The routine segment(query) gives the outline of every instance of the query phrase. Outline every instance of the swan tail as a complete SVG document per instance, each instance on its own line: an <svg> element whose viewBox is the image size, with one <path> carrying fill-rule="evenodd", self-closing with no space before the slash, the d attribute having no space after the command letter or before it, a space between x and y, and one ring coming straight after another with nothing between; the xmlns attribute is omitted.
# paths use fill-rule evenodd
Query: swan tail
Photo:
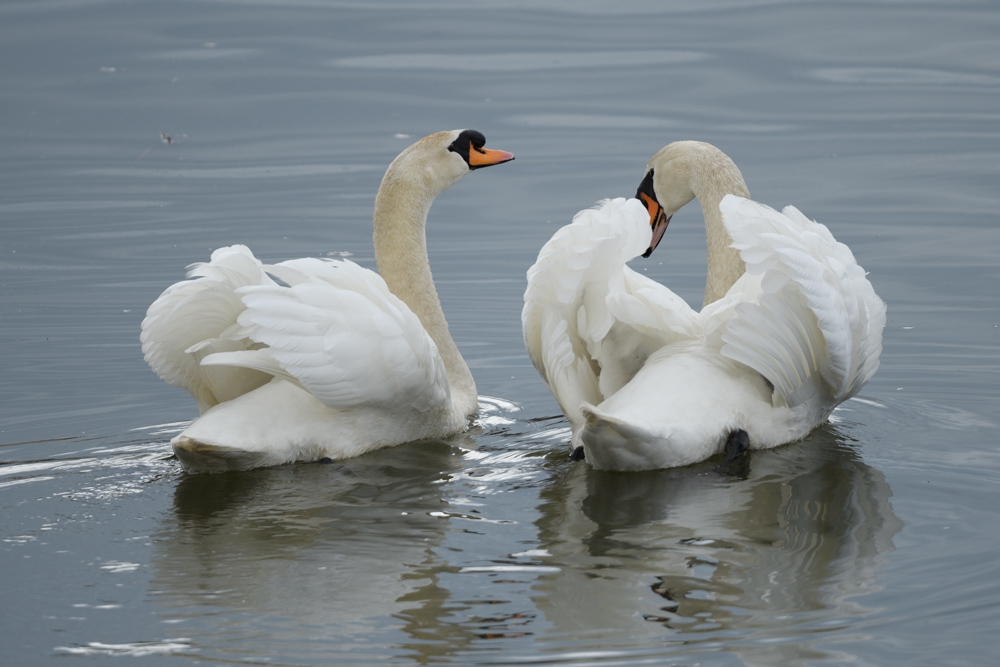
<svg viewBox="0 0 1000 667"><path fill-rule="evenodd" d="M612 416L600 414L594 406L584 405L581 409L585 422L577 437L583 445L586 459L594 468L614 470L639 470L650 469L648 456L644 455L644 445L649 439L649 434L634 426Z"/></svg>
<svg viewBox="0 0 1000 667"><path fill-rule="evenodd" d="M668 431L655 431L619 418L605 412L599 407L586 404L581 408L585 423L579 433L579 441L583 444L586 458L595 468L622 471L636 471L680 467L701 461L720 451L721 443L685 438Z"/></svg>
<svg viewBox="0 0 1000 667"><path fill-rule="evenodd" d="M810 220L790 206L781 213L747 199L728 195L720 205L724 223L747 267L747 273L759 280L760 296L737 304L722 334L723 355L757 370L774 385L777 401L793 408L808 401L825 400L835 405L855 395L873 375L878 366L886 309L848 247L836 241L826 226Z"/></svg>
<svg viewBox="0 0 1000 667"><path fill-rule="evenodd" d="M201 413L220 402L254 389L270 379L254 371L220 372L204 369L200 363L202 358L217 351L246 350L255 344L241 335L236 321L245 307L236 291L247 286L271 282L264 272L261 262L244 246L238 245L218 249L213 253L209 262L188 266L188 279L169 286L149 308L141 325L140 339L144 358L157 375L170 384L187 390L196 399Z"/></svg>
<svg viewBox="0 0 1000 667"><path fill-rule="evenodd" d="M174 439L171 444L173 450L186 472L192 473L211 472L221 472L237 470L247 470L260 467L267 467L290 462L289 457L267 451L254 451L205 443L182 435Z"/></svg>

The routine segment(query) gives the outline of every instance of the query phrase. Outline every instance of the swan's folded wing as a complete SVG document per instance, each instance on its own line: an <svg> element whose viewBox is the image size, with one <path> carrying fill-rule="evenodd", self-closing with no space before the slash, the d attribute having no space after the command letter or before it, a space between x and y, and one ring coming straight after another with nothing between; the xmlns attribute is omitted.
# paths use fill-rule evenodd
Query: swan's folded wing
<svg viewBox="0 0 1000 667"><path fill-rule="evenodd" d="M264 371L297 382L330 408L345 409L367 404L428 410L446 405L451 393L439 351L415 314L390 292L380 276L349 261L305 259L265 268L287 285L251 287L239 291L246 308L238 320L247 336L268 347L254 352L213 354L202 362L207 365L236 365Z"/></svg>
<svg viewBox="0 0 1000 667"><path fill-rule="evenodd" d="M777 394L790 407L816 399L836 405L857 393L877 370L886 309L847 246L837 242L825 226L809 220L791 206L780 213L755 202L729 195L720 204L724 224L747 266L747 277L755 280L753 297L734 304L722 332L722 354L759 371L774 385Z"/></svg>
<svg viewBox="0 0 1000 667"><path fill-rule="evenodd" d="M207 370L198 363L204 355L220 350L242 350L252 346L252 341L241 339L235 332L238 317L245 307L235 291L248 286L270 283L260 263L245 246L239 245L217 249L208 262L189 266L188 279L171 286L150 306L142 323L140 339L145 360L163 381L190 391L202 411L220 402L260 386L263 380L258 374L250 372L222 374Z"/></svg>
<svg viewBox="0 0 1000 667"><path fill-rule="evenodd" d="M651 233L645 208L637 200L622 198L602 201L596 207L579 212L571 224L559 229L543 247L534 265L529 270L522 320L525 342L531 360L571 421L582 422L581 403L597 404L635 374L645 355L675 335L672 327L680 321L691 324L686 312L678 316L673 306L690 311L689 307L666 288L631 271L625 263L642 253L649 245Z"/></svg>

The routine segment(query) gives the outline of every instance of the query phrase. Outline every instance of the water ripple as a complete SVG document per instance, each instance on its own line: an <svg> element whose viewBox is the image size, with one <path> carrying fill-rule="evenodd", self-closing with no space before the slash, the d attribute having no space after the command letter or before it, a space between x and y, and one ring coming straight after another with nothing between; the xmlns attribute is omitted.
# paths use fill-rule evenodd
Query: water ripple
<svg viewBox="0 0 1000 667"><path fill-rule="evenodd" d="M368 69L414 69L480 72L518 72L585 68L590 69L608 67L638 67L690 63L707 59L707 54L698 51L678 50L639 50L633 51L538 52L499 53L491 54L473 54L465 52L449 54L439 53L394 54L343 58L332 61L332 66Z"/></svg>
<svg viewBox="0 0 1000 667"><path fill-rule="evenodd" d="M164 655L193 650L190 639L184 638L156 641L140 642L121 644L110 644L98 642L91 642L83 646L63 647L55 647L55 651L72 655L95 656L136 657L143 657L153 655Z"/></svg>
<svg viewBox="0 0 1000 667"><path fill-rule="evenodd" d="M995 87L1000 82L1000 78L990 75L929 69L881 67L858 67L854 68L823 68L812 71L813 78L832 83L874 85L958 86L978 86Z"/></svg>
<svg viewBox="0 0 1000 667"><path fill-rule="evenodd" d="M342 174L383 170L385 165L351 165L316 164L312 165L274 165L247 167L206 167L162 169L158 168L96 168L80 170L80 175L103 176L117 178L149 178L153 179L168 178L213 179L265 179Z"/></svg>

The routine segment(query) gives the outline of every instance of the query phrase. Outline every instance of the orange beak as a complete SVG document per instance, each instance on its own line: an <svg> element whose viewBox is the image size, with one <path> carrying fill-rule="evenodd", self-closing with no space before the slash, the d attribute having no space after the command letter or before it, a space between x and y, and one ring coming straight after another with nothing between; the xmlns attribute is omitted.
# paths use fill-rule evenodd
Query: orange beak
<svg viewBox="0 0 1000 667"><path fill-rule="evenodd" d="M514 160L514 154L505 151L479 148L477 149L470 140L468 163L471 169L475 169L495 165Z"/></svg>
<svg viewBox="0 0 1000 667"><path fill-rule="evenodd" d="M652 229L652 238L649 248L641 255L645 258L648 258L657 246L664 234L666 230L671 218L666 216L664 210L656 200L645 193L639 192L639 198L645 206L650 215L650 225Z"/></svg>

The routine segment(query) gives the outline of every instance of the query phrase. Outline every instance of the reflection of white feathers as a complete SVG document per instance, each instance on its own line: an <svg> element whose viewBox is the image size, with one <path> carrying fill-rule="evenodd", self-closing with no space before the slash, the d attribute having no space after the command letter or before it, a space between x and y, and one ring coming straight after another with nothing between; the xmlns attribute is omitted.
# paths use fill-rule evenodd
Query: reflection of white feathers
<svg viewBox="0 0 1000 667"><path fill-rule="evenodd" d="M185 476L176 487L173 511L165 516L161 536L155 543L151 565L156 602L167 612L174 612L176 628L200 647L236 643L246 655L273 652L275 640L296 646L297 656L318 654L329 649L331 637L339 637L344 653L358 660L378 653L378 644L357 639L397 637L401 618L421 605L420 590L430 585L440 565L434 554L449 529L449 520L432 514L450 506L441 496L441 482L458 459L449 447L403 447L384 457L381 453L328 466L304 466L264 471L255 475ZM258 619L253 623L233 622L245 618Z"/></svg>
<svg viewBox="0 0 1000 667"><path fill-rule="evenodd" d="M190 391L203 415L171 442L186 469L195 471L245 468L326 457L342 459L381 447L452 434L465 429L478 401L474 380L448 331L428 265L424 227L433 199L473 169L509 161L510 153L482 149L483 136L469 130L432 134L406 149L390 164L376 198L374 221L375 252L380 274L350 262L306 258L264 266L244 245L217 249L208 263L192 265L188 280L169 287L149 308L141 336L145 358L156 373L166 381Z"/></svg>
<svg viewBox="0 0 1000 667"><path fill-rule="evenodd" d="M620 475L573 465L544 492L540 508L538 548L547 553L535 563L560 566L560 573L540 575L533 586L533 597L545 619L549 643L570 642L579 654L620 641L624 632L635 645L670 640L690 654L718 650L719 637L742 638L726 644L740 665L801 665L835 658L806 638L815 630L862 614L874 604L863 597L881 589L881 562L894 550L893 538L902 525L891 509L891 490L881 473L865 465L832 429L815 433L809 446L796 446L754 454L750 479L735 484L700 470L685 469Z"/></svg>
<svg viewBox="0 0 1000 667"><path fill-rule="evenodd" d="M835 406L857 393L877 369L886 309L846 245L836 242L827 228L788 206L782 213L729 193L716 204L702 200L710 240L714 219L737 254L713 258L710 245L709 271L743 274L698 313L667 288L634 272L625 264L649 247L651 236L648 211L638 200L610 199L578 215L543 247L529 273L522 320L526 345L533 362L573 425L573 445L584 447L587 459L596 467L626 470L672 467L700 461L721 451L730 432L746 430L752 448L767 448L800 439L828 417Z"/></svg>

